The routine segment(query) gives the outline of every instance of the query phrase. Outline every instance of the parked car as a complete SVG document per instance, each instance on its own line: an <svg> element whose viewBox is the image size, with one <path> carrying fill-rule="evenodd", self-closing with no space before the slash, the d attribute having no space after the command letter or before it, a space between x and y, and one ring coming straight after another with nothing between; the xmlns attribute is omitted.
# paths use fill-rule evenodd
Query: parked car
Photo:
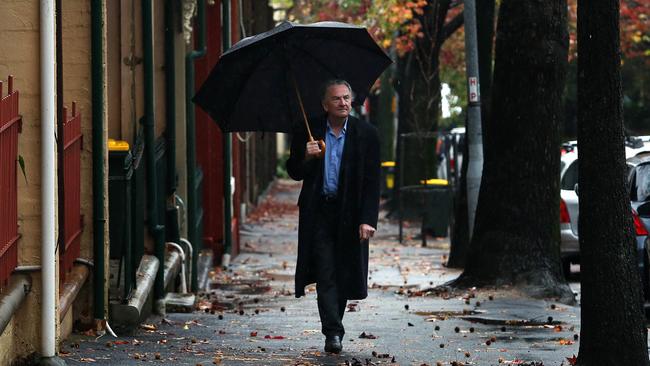
<svg viewBox="0 0 650 366"><path fill-rule="evenodd" d="M560 247L562 259L562 266L565 274L570 274L570 263L579 263L578 215L579 217L578 200L578 196L576 190L578 179L578 152L574 149L564 153L561 157L560 194L560 236L561 242Z"/></svg>
<svg viewBox="0 0 650 366"><path fill-rule="evenodd" d="M628 181L630 189L630 199L632 208L635 213L635 229L637 233L645 230L646 236L649 234L647 228L650 228L650 153L647 153L638 155L627 160L628 172ZM650 268L650 253L649 251L650 237L642 247L637 240L637 248L639 253L638 264L646 268ZM650 294L650 273L647 272L642 276L645 294Z"/></svg>
<svg viewBox="0 0 650 366"><path fill-rule="evenodd" d="M436 152L438 159L437 178L444 179L451 181L454 185L459 178L462 163L465 140L465 127L458 127L450 130L448 133L440 134L437 139L436 144Z"/></svg>
<svg viewBox="0 0 650 366"><path fill-rule="evenodd" d="M560 177L560 234L561 240L560 247L562 259L562 266L565 274L570 274L570 263L579 263L580 258L578 221L579 217L578 182L578 149L576 141L570 141L562 145ZM626 138L625 154L627 159L640 155L650 153L650 139L644 139L645 137L630 137ZM650 216L646 225L641 221L637 211L633 211L637 241L637 245L640 261L643 261L646 254L648 232L645 227L650 227ZM639 267L646 278L648 264L639 263Z"/></svg>

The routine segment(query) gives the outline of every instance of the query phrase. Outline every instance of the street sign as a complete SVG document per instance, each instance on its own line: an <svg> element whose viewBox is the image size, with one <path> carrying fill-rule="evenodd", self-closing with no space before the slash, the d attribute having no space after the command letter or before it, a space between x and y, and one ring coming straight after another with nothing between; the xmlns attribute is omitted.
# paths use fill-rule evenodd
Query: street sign
<svg viewBox="0 0 650 366"><path fill-rule="evenodd" d="M479 102L480 97L479 99L478 81L477 77L470 77L468 78L469 90L469 102Z"/></svg>

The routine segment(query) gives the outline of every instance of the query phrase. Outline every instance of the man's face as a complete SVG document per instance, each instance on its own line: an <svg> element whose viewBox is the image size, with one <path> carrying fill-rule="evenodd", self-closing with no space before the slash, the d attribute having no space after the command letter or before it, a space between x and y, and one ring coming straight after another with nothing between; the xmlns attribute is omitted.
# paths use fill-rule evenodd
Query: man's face
<svg viewBox="0 0 650 366"><path fill-rule="evenodd" d="M350 91L346 85L332 85L328 87L325 98L322 102L323 107L328 116L335 118L347 118L351 109L352 96Z"/></svg>

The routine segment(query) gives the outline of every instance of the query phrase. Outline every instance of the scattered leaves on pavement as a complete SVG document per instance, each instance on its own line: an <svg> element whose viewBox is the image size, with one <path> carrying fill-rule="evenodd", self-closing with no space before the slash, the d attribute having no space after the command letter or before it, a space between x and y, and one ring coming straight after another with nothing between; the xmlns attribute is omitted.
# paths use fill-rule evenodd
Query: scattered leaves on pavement
<svg viewBox="0 0 650 366"><path fill-rule="evenodd" d="M359 338L364 339L377 339L377 336L374 335L369 333L363 332L362 332L359 337Z"/></svg>
<svg viewBox="0 0 650 366"><path fill-rule="evenodd" d="M157 330L157 327L153 324L146 324L144 323L140 325L140 328L147 331L153 331Z"/></svg>

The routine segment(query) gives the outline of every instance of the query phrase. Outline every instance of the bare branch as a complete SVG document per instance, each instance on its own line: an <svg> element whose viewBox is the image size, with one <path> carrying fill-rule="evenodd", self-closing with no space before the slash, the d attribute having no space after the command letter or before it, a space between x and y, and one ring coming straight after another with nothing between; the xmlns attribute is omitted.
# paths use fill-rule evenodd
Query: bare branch
<svg viewBox="0 0 650 366"><path fill-rule="evenodd" d="M461 12L446 24L443 27L441 31L441 44L446 40L457 30L464 24L464 12Z"/></svg>

